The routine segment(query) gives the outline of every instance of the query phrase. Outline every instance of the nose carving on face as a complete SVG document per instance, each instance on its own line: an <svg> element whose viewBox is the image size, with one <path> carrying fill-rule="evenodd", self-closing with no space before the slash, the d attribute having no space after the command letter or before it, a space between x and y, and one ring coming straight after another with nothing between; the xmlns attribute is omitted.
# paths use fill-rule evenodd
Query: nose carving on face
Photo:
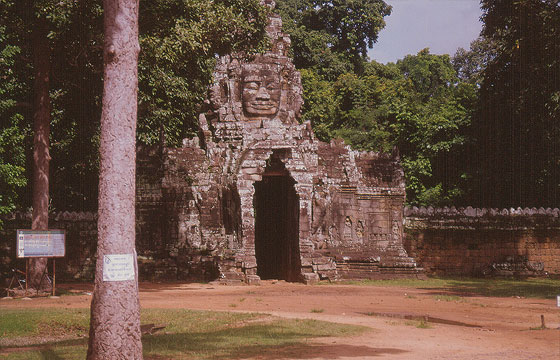
<svg viewBox="0 0 560 360"><path fill-rule="evenodd" d="M256 95L256 99L259 100L270 100L270 95L265 86L261 86L263 85L261 84L258 89Z"/></svg>

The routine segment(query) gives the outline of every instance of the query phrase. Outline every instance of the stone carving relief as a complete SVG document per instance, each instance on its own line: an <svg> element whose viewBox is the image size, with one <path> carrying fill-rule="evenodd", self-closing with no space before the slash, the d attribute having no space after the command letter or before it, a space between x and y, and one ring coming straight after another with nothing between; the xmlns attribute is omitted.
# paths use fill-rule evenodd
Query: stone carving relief
<svg viewBox="0 0 560 360"><path fill-rule="evenodd" d="M276 115L280 106L281 94L281 78L274 66L269 64L249 64L243 66L242 79L242 99L243 107L246 119L251 119L265 117L272 117Z"/></svg>
<svg viewBox="0 0 560 360"><path fill-rule="evenodd" d="M364 227L363 222L362 220L358 220L355 231L358 242L363 243L364 231L365 231Z"/></svg>
<svg viewBox="0 0 560 360"><path fill-rule="evenodd" d="M374 245L381 248L386 247L389 242L390 236L390 212L373 212L369 214L370 224L370 228L369 241Z"/></svg>
<svg viewBox="0 0 560 360"><path fill-rule="evenodd" d="M398 243L401 241L402 235L402 222L399 211L393 209L392 214L392 223L391 238L391 242L394 243Z"/></svg>
<svg viewBox="0 0 560 360"><path fill-rule="evenodd" d="M338 229L335 225L333 225L329 227L329 232L330 246L335 247L339 245L340 243L340 237Z"/></svg>
<svg viewBox="0 0 560 360"><path fill-rule="evenodd" d="M314 246L314 249L319 250L328 248L328 246L329 238L323 232L323 228L319 227L312 237L312 241Z"/></svg>
<svg viewBox="0 0 560 360"><path fill-rule="evenodd" d="M214 76L215 82L210 91L209 98L206 102L199 120L201 128L211 130L217 138L240 140L243 136L243 128L247 126L252 127L266 127L266 123L258 123L277 119L286 124L297 124L303 102L300 74L287 56L290 43L289 37L282 32L282 23L279 17L272 16L267 29L272 45L271 50L261 55L256 56L248 62L245 56L241 54L235 54L220 58Z"/></svg>
<svg viewBox="0 0 560 360"><path fill-rule="evenodd" d="M344 239L347 241L351 241L352 239L352 220L350 216L346 216L344 223Z"/></svg>

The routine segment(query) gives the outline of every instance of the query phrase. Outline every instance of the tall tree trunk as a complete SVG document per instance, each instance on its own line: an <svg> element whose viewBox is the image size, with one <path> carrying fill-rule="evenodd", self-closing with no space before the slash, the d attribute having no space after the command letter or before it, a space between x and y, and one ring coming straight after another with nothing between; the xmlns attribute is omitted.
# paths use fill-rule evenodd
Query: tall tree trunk
<svg viewBox="0 0 560 360"><path fill-rule="evenodd" d="M104 0L104 85L101 124L98 239L96 272L93 297L91 307L90 335L87 359L142 359L142 350L140 324L140 309L138 295L138 278L135 245L135 161L136 155L135 140L137 109L137 66L139 49L138 34L138 0ZM117 261L115 255L121 255L121 265L132 269L132 278L125 279L128 272L124 272L124 277L111 278L114 274L112 265Z"/></svg>
<svg viewBox="0 0 560 360"><path fill-rule="evenodd" d="M34 91L34 113L33 117L34 127L33 176L33 190L32 203L33 207L32 220L32 230L48 230L49 183L49 163L50 159L49 150L50 114L49 81L51 52L48 37L48 27L46 19L39 17L34 25L32 36L33 60L35 74ZM39 289L41 278L47 266L47 258L30 258L29 263L29 282L32 288Z"/></svg>

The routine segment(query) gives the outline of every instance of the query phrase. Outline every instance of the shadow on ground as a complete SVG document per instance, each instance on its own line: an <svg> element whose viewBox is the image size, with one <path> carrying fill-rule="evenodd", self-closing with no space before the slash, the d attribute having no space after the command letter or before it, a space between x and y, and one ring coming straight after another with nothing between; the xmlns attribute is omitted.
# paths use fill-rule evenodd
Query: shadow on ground
<svg viewBox="0 0 560 360"><path fill-rule="evenodd" d="M143 341L144 351L147 359L158 359L157 354L168 354L173 358L173 353L185 355L192 354L213 354L208 358L217 359L242 359L251 358L256 356L260 359L270 360L291 358L306 359L316 358L331 359L338 359L342 357L349 357L362 358L368 356L380 356L386 354L398 354L406 351L400 349L378 348L340 344L320 344L314 343L302 332L290 330L280 326L255 324L238 328L191 334L167 334L146 336ZM281 339L279 345L277 339Z"/></svg>
<svg viewBox="0 0 560 360"><path fill-rule="evenodd" d="M500 279L480 279L474 278L472 279L450 279L446 280L447 286L434 288L428 287L420 289L435 291L439 291L443 294L448 294L464 296L508 297L512 297L516 296L530 298L554 299L556 296L560 287L560 280L554 279L528 279L522 280Z"/></svg>
<svg viewBox="0 0 560 360"><path fill-rule="evenodd" d="M399 354L406 352L405 350L390 348L375 348L366 346L338 344L301 344L301 345L267 348L258 352L258 360L299 359L313 359L318 358L330 360L345 358L353 358L360 359L366 357L382 357L386 355ZM255 353L251 354L242 354L223 357L219 357L219 359L243 359L255 357Z"/></svg>
<svg viewBox="0 0 560 360"><path fill-rule="evenodd" d="M343 357L356 359L402 353L407 351L394 348L377 348L360 345L337 344L334 338L316 344L302 331L290 329L272 324L255 324L241 327L196 333L181 333L148 335L143 337L143 344L145 359L150 360L193 358L220 359L245 359L257 357L264 360L269 360L293 358L304 359L318 358L335 360ZM29 352L38 355L40 359L69 359L65 354L65 348L75 346L79 347L84 352L87 345L87 339L82 338L50 342L46 344L30 344L0 348L0 354L21 353ZM318 337L325 339L328 335Z"/></svg>

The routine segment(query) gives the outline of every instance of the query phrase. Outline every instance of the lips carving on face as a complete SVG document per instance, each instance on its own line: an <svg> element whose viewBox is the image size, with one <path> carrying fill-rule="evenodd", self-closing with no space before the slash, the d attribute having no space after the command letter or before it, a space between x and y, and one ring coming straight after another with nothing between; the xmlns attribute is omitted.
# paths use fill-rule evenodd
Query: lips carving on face
<svg viewBox="0 0 560 360"><path fill-rule="evenodd" d="M251 102L250 105L251 107L256 109L267 110L275 107L277 105L274 103L269 101L265 102L259 101L253 101L255 102Z"/></svg>

